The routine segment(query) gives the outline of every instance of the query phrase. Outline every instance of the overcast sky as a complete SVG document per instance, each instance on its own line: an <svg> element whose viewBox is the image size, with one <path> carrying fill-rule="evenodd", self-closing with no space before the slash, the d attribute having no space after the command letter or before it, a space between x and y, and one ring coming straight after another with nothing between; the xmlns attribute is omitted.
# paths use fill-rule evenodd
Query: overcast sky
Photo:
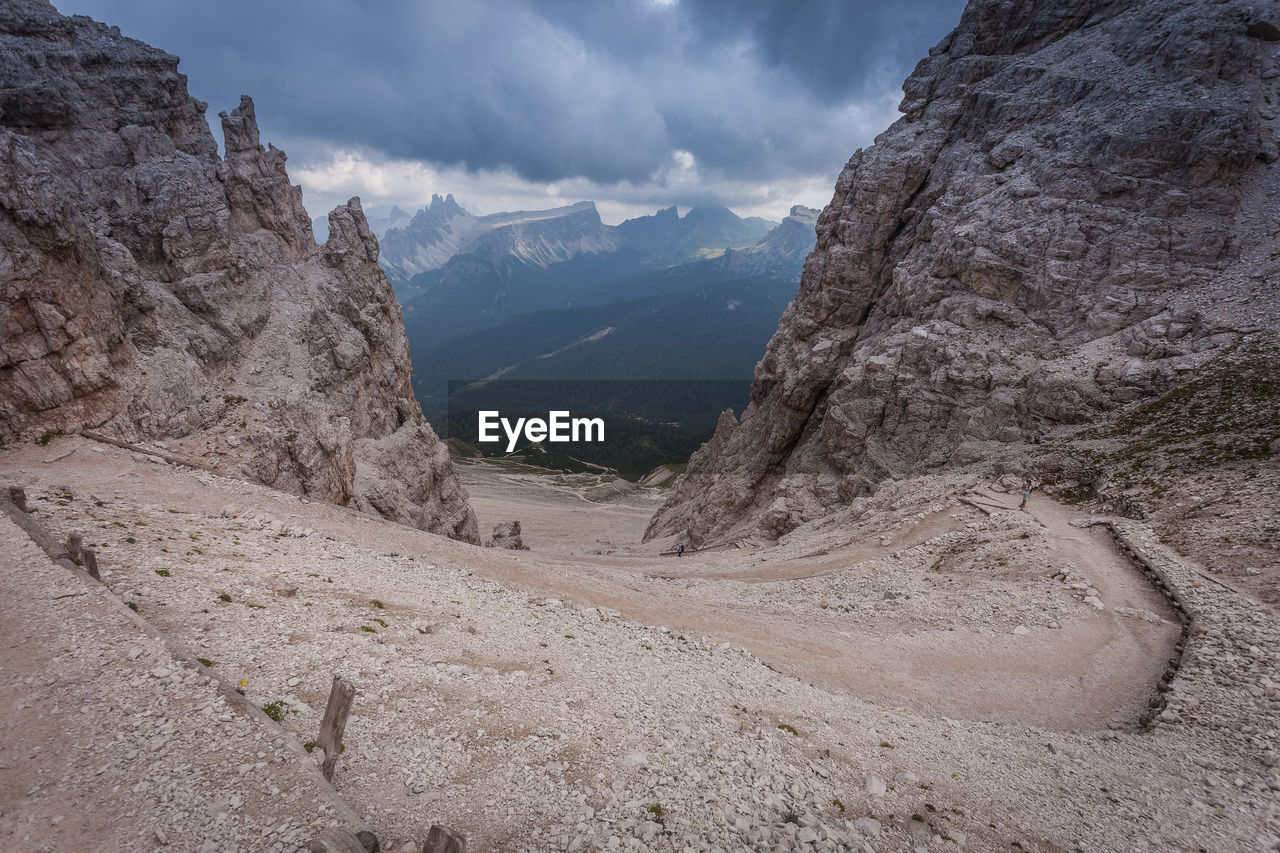
<svg viewBox="0 0 1280 853"><path fill-rule="evenodd" d="M449 191L473 213L548 207L587 199L596 201L607 223L673 205L724 204L743 215L783 216L793 202L823 207L844 161L896 118L901 82L921 56L959 21L961 0L380 0L53 0L61 12L87 14L180 57L192 94L210 103L209 116L218 139L217 112L235 107L242 92L254 96L263 140L287 151L291 178L302 186L313 217L356 194L369 206L397 203L409 210Z"/></svg>

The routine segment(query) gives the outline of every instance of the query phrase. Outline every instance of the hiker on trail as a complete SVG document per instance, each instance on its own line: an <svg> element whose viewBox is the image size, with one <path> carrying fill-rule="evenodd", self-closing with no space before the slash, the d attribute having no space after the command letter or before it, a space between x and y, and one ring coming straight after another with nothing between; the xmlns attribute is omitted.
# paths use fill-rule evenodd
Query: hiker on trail
<svg viewBox="0 0 1280 853"><path fill-rule="evenodd" d="M1022 500L1019 507L1020 510L1025 510L1025 507L1034 488L1032 481L1030 477L1026 477L1024 480L1022 490Z"/></svg>
<svg viewBox="0 0 1280 853"><path fill-rule="evenodd" d="M685 550L684 544L679 544L677 547L677 556L682 557Z"/></svg>

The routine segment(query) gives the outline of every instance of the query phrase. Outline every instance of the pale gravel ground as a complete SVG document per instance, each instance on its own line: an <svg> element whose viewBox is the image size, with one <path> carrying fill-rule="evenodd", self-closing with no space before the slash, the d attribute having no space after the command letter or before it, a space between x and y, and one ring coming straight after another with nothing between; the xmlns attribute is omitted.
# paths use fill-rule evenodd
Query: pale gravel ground
<svg viewBox="0 0 1280 853"><path fill-rule="evenodd" d="M108 586L195 655L214 660L219 676L245 679L254 702L285 702L284 728L300 740L312 740L332 673L342 672L360 687L335 784L390 847L440 821L466 832L476 850L947 850L1009 850L1013 841L1034 850L1257 850L1276 844L1279 777L1274 773L1277 627L1245 600L1220 591L1203 601L1207 631L1188 657L1201 668L1178 677L1170 717L1152 732L1137 731L1135 702L1151 695L1154 680L1112 697L1099 722L1071 726L1045 708L1060 685L1109 694L1092 676L1146 654L1163 661L1171 624L1148 588L1088 564L1071 543L1056 509L1045 503L1034 518L999 511L990 519L939 499L964 483L919 484L916 497L858 530L816 530L770 551L732 551L676 560L654 556L616 536L644 512L643 497L590 514L576 544L571 534L581 517L553 509L578 499L562 494L525 519L527 540L548 550L516 554L477 549L233 480L178 470L75 439L0 453L0 475L26 485L43 523L60 532L82 528L98 543ZM498 487L486 492L481 478L470 485L485 523L518 508ZM1058 568L1094 584L1109 606L1100 614L1078 600L1085 591L1045 576ZM877 636L884 645L883 672L873 678L856 653ZM1130 598L1157 621L1112 613ZM1006 721L1038 709L1051 728ZM293 598L271 592L280 575L300 588ZM968 654L969 677L939 667ZM50 489L70 485L77 498L60 504ZM1230 642L1246 623L1251 634L1243 651ZM516 484L519 506L532 507L527 484ZM22 820L22 799L4 810Z"/></svg>
<svg viewBox="0 0 1280 853"><path fill-rule="evenodd" d="M4 593L0 598L0 815L0 848L6 851L123 850L275 851L295 849L332 821L332 810L277 733L228 703L206 676L173 655L164 643L132 623L106 591L54 563L0 512L0 570Z"/></svg>

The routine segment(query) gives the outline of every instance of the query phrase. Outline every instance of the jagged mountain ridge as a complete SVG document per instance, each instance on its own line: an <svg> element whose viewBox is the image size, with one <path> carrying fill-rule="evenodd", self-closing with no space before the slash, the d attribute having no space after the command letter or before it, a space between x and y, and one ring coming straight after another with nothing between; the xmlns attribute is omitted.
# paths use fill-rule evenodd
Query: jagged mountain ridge
<svg viewBox="0 0 1280 853"><path fill-rule="evenodd" d="M468 541L478 542L474 515L447 456L413 398L408 350L398 305L377 262L378 247L356 198L329 214L329 240L317 247L298 187L289 183L283 151L261 147L252 100L221 116L226 156L220 159L201 104L189 95L176 58L83 17L64 18L45 0L18 0L0 7L0 262L5 271L0 302L0 429L6 437L90 426L129 439L165 440L172 447L275 487L351 506Z"/></svg>
<svg viewBox="0 0 1280 853"><path fill-rule="evenodd" d="M544 268L551 264L568 260L579 253L608 252L617 248L617 240L612 229L602 224L592 201L547 210L504 212L482 216L472 215L460 206L451 194L442 199L437 193L428 206L418 211L406 225L389 228L382 237L380 261L392 281L406 281L421 273L440 269L457 255L475 255L500 264L523 264Z"/></svg>
<svg viewBox="0 0 1280 853"><path fill-rule="evenodd" d="M622 229L602 225L593 204L589 202L549 211L494 215L501 226L484 232L468 251L459 252L441 268L428 271L396 286L403 305L408 334L415 351L435 346L449 338L494 326L508 318L534 312L572 309L665 295L736 278L745 279L762 276L798 277L801 259L814 240L811 227L805 237L804 216L766 231L759 240L759 223L740 219L728 209L697 209L680 218L673 210L656 218L677 222L676 239L664 228L643 230L643 238L622 236ZM750 237L743 255L728 247ZM720 240L720 247L708 252L708 241ZM680 244L679 235L695 239L694 243Z"/></svg>
<svg viewBox="0 0 1280 853"><path fill-rule="evenodd" d="M484 378L500 370L505 378L612 379L622 378L669 379L748 379L759 351L767 342L798 283L803 259L813 244L817 211L798 206L758 243L744 250L729 250L717 257L616 278L626 268L620 264L601 270L589 257L550 267L523 292L562 303L514 314L491 326L465 331L467 321L451 317L459 304L440 304L436 310L418 312L413 304L405 317L413 352L415 390L430 418L437 419L450 380ZM435 320L438 330L423 329L423 319ZM575 274L581 268L598 273L595 277ZM575 289L562 286L582 279Z"/></svg>
<svg viewBox="0 0 1280 853"><path fill-rule="evenodd" d="M1015 468L1026 461L1027 448L1065 425L1095 422L1121 405L1157 396L1248 333L1276 328L1273 294L1261 308L1242 306L1277 240L1273 217L1276 171L1277 34L1274 8L1242 2L1023 3L971 0L958 27L923 59L904 85L903 118L849 160L818 223L818 245L806 264L800 288L756 370L751 401L740 422L729 413L649 527L648 537L675 533L697 544L745 534L772 538L858 501L887 479L992 458Z"/></svg>
<svg viewBox="0 0 1280 853"><path fill-rule="evenodd" d="M814 246L816 225L819 211L796 204L781 222L769 231L758 244L744 249L728 249L722 257L722 264L726 269L742 275L759 275L769 273L783 273L799 268Z"/></svg>
<svg viewBox="0 0 1280 853"><path fill-rule="evenodd" d="M686 262L707 253L752 246L774 228L774 224L758 217L740 218L726 208L695 207L682 218L674 207L658 211L655 215L628 220L614 227L602 223L593 202L586 201L547 210L503 212L476 217L460 206L451 194L442 199L438 194L407 223L381 232L381 262L392 282L404 283L423 273L439 270L457 256L476 255L498 264L525 264L542 268L587 253L609 253L625 248L641 254L648 265L668 265Z"/></svg>

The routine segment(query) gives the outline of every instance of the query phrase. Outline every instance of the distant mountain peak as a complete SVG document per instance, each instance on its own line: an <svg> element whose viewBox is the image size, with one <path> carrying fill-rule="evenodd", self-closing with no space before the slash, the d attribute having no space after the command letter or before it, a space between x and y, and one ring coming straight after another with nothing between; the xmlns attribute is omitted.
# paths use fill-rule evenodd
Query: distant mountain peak
<svg viewBox="0 0 1280 853"><path fill-rule="evenodd" d="M429 205L420 212L430 212L437 215L459 215L468 213L458 203L451 192L442 198L439 194L433 194Z"/></svg>

